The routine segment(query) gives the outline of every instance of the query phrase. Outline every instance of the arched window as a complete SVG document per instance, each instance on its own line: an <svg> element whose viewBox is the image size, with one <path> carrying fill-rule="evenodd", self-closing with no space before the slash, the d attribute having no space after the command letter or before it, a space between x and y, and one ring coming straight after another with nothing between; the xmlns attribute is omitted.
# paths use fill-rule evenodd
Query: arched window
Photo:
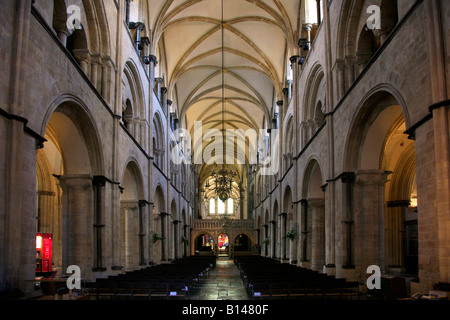
<svg viewBox="0 0 450 320"><path fill-rule="evenodd" d="M318 10L317 1L315 0L306 0L305 3L305 23L312 24L317 24L318 22Z"/></svg>
<svg viewBox="0 0 450 320"><path fill-rule="evenodd" d="M227 201L227 213L230 214L234 213L234 202L232 198L229 198Z"/></svg>
<svg viewBox="0 0 450 320"><path fill-rule="evenodd" d="M209 202L209 213L211 214L215 214L215 199L213 198L211 198Z"/></svg>
<svg viewBox="0 0 450 320"><path fill-rule="evenodd" d="M123 123L126 128L126 129L130 131L133 119L133 111L132 106L130 100L127 99L126 104L125 102L124 108L122 112L122 117Z"/></svg>
<svg viewBox="0 0 450 320"><path fill-rule="evenodd" d="M223 214L227 213L225 211L225 202L220 199L217 199L218 203L218 214Z"/></svg>
<svg viewBox="0 0 450 320"><path fill-rule="evenodd" d="M139 0L125 0L125 21L127 26L129 26L130 22L134 22L138 21L139 15Z"/></svg>

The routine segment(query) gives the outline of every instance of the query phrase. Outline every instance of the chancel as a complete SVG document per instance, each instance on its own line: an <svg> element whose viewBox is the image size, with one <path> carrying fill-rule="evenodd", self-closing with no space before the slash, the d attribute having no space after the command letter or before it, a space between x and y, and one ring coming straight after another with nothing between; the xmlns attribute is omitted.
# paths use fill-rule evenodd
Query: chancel
<svg viewBox="0 0 450 320"><path fill-rule="evenodd" d="M166 0L53 0L4 0L0 12L0 232L0 299L162 300L218 300L337 299L341 300L440 299L448 297L450 282L450 180L449 69L450 1L444 0ZM186 313L213 315L219 311L187 304ZM68 278L79 286L67 288ZM373 281L372 267L379 271Z"/></svg>

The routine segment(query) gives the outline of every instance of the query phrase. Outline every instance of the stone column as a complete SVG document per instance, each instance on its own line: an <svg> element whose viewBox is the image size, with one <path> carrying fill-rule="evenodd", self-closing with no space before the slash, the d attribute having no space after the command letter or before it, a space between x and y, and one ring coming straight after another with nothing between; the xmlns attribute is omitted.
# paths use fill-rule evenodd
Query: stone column
<svg viewBox="0 0 450 320"><path fill-rule="evenodd" d="M169 248L168 247L168 237L167 239L168 233L168 214L164 212L162 212L161 214L160 212L161 222L161 237L166 239L160 241L162 241L161 248L161 261L168 261Z"/></svg>
<svg viewBox="0 0 450 320"><path fill-rule="evenodd" d="M269 227L266 223L264 226L263 224L264 230L264 239L265 239L269 236L269 232L268 231ZM268 257L268 244L266 243L264 243L264 256L267 257Z"/></svg>
<svg viewBox="0 0 450 320"><path fill-rule="evenodd" d="M295 228L296 232L296 236L293 241L292 240L290 244L291 248L290 259L290 263L295 264L299 263L298 262L298 253L299 239L301 238L301 234L299 228L299 223L298 219L299 215L297 213L299 209L299 203L297 202L293 202L293 208L294 208L293 212L292 223L292 227Z"/></svg>
<svg viewBox="0 0 450 320"><path fill-rule="evenodd" d="M64 28L56 31L58 39L60 40L61 44L65 47L67 46L68 30Z"/></svg>
<svg viewBox="0 0 450 320"><path fill-rule="evenodd" d="M190 236L188 233L190 226L186 224L183 227L183 235L184 239L187 239L188 243L185 242L187 241L183 241L183 257L185 257L189 256L190 250L188 250L188 246L190 242Z"/></svg>
<svg viewBox="0 0 450 320"><path fill-rule="evenodd" d="M281 262L285 262L287 259L286 253L287 249L287 238L285 237L287 232L286 228L287 220L287 213L281 213L280 216L281 241L280 250L281 251L280 254Z"/></svg>
<svg viewBox="0 0 450 320"><path fill-rule="evenodd" d="M309 261L309 249L310 243L309 245L310 230L309 226L310 224L309 219L310 221L309 214L308 201L304 199L300 200L301 205L300 218L299 227L301 231L301 236L299 250L299 255L302 265L307 266Z"/></svg>
<svg viewBox="0 0 450 320"><path fill-rule="evenodd" d="M93 180L94 201L95 205L94 208L94 214L93 225L94 233L93 237L94 243L94 250L93 271L105 271L106 269L104 266L103 256L104 254L103 250L104 236L104 228L105 226L103 217L104 215L105 190L106 178L102 176L95 176Z"/></svg>
<svg viewBox="0 0 450 320"><path fill-rule="evenodd" d="M311 248L312 246L311 255L311 268L316 271L322 271L325 264L325 213L324 215L325 204L324 199L308 199L308 206L311 212L312 224L312 230L311 234L312 238Z"/></svg>
<svg viewBox="0 0 450 320"><path fill-rule="evenodd" d="M139 214L138 223L139 235L138 233L139 239L139 265L141 266L146 265L148 260L149 260L147 242L147 236L148 216L148 209L147 204L149 203L145 200L139 200Z"/></svg>
<svg viewBox="0 0 450 320"><path fill-rule="evenodd" d="M386 264L392 271L392 268L399 268L404 267L405 263L404 258L404 245L403 245L405 229L405 215L411 200L400 200L398 201L388 201L386 209L386 226L385 224L387 246L386 247Z"/></svg>
<svg viewBox="0 0 450 320"><path fill-rule="evenodd" d="M73 176L66 176L60 177L60 183L63 190L62 234L62 269L66 270L68 266L73 265L79 266L83 275L90 274L93 258L92 254L93 242L92 228L93 214L93 199L92 178L88 176L75 175Z"/></svg>
<svg viewBox="0 0 450 320"><path fill-rule="evenodd" d="M275 220L271 220L270 222L269 220L270 225L271 237L270 242L271 240L270 246L271 244L271 255L270 253L271 258L276 258L276 241L277 243L276 234L276 222Z"/></svg>
<svg viewBox="0 0 450 320"><path fill-rule="evenodd" d="M113 92L112 88L114 85L113 86L114 70L114 63L111 59L111 57L107 56L108 57L103 57L102 62L102 82L101 93L103 97L107 103L111 103L113 100Z"/></svg>
<svg viewBox="0 0 450 320"><path fill-rule="evenodd" d="M345 173L341 176L341 180L343 185L343 197L342 212L343 212L341 221L342 225L342 243L341 248L342 256L343 268L354 268L354 196L353 192L355 177L354 173Z"/></svg>
<svg viewBox="0 0 450 320"><path fill-rule="evenodd" d="M300 134L300 144L299 149L301 150L304 148L308 141L308 124L306 121L302 121L299 126Z"/></svg>
<svg viewBox="0 0 450 320"><path fill-rule="evenodd" d="M345 62L342 60L337 60L336 63L335 69L337 84L337 90L336 94L337 94L336 100L338 101L344 94L346 89L345 86Z"/></svg>
<svg viewBox="0 0 450 320"><path fill-rule="evenodd" d="M389 173L379 170L365 170L356 172L354 196L355 202L355 262L357 274L365 276L367 267L371 265L376 265L380 267L383 273L385 266L385 234L384 230L385 224L385 214L384 210L385 206L384 196L386 179Z"/></svg>
<svg viewBox="0 0 450 320"><path fill-rule="evenodd" d="M101 92L102 74L101 60L101 56L98 54L91 54L91 71L90 78L92 83L99 92Z"/></svg>
<svg viewBox="0 0 450 320"><path fill-rule="evenodd" d="M435 105L431 108L433 115L433 125L435 144L436 174L436 207L438 245L439 247L438 253L439 267L439 281L443 283L450 283L450 250L449 246L450 240L450 141L450 127L449 123L450 117L450 101L446 101Z"/></svg>
<svg viewBox="0 0 450 320"><path fill-rule="evenodd" d="M345 65L346 81L346 87L349 88L351 87L355 80L355 59L352 57L347 57L346 60Z"/></svg>
<svg viewBox="0 0 450 320"><path fill-rule="evenodd" d="M150 94L155 88L155 81L156 83L155 74L155 69L158 62L157 59L157 57L153 55L148 55L148 64L149 82L150 89Z"/></svg>
<svg viewBox="0 0 450 320"><path fill-rule="evenodd" d="M71 52L73 52L74 57L78 62L82 70L89 79L91 75L91 68L89 67L90 63L90 52L86 49L75 49Z"/></svg>
<svg viewBox="0 0 450 320"><path fill-rule="evenodd" d="M335 196L334 192L334 188L335 180L328 180L326 186L324 187L325 197L325 229L325 272L330 275L335 275L336 271L335 267L335 245L336 241L335 234L335 211L334 198Z"/></svg>
<svg viewBox="0 0 450 320"><path fill-rule="evenodd" d="M111 259L111 270L116 271L122 270L123 266L122 264L121 249L121 216L122 212L120 204L120 195L124 190L121 186L117 186L112 189L113 205L111 215L111 220L109 224L111 229L110 241Z"/></svg>
<svg viewBox="0 0 450 320"><path fill-rule="evenodd" d="M163 79L164 78L158 77L154 79L155 81L154 80L155 85L154 88L156 95L161 104L162 104L161 95L161 85L163 81Z"/></svg>
<svg viewBox="0 0 450 320"><path fill-rule="evenodd" d="M133 203L129 202L124 208L123 222L124 226L124 254L125 270L132 270L137 268L136 262L137 255L136 244L137 233L136 226L136 212L138 207L137 203L133 202Z"/></svg>

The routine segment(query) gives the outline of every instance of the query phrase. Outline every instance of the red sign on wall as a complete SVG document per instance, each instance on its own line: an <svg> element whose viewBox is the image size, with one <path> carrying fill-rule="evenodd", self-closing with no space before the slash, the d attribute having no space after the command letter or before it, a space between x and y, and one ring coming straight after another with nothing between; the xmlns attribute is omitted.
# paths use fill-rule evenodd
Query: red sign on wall
<svg viewBox="0 0 450 320"><path fill-rule="evenodd" d="M52 272L52 234L48 233L37 233L36 236L36 272Z"/></svg>

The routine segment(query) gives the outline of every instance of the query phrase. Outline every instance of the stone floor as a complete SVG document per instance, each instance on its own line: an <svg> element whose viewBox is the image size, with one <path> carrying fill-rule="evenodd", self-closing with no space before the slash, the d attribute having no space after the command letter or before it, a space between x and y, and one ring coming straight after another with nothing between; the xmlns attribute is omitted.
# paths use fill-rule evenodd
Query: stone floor
<svg viewBox="0 0 450 320"><path fill-rule="evenodd" d="M239 271L237 267L232 260L227 257L219 257L217 260L215 269L210 272L208 278L203 280L196 291L191 297L191 300L249 300L248 296L243 286Z"/></svg>

